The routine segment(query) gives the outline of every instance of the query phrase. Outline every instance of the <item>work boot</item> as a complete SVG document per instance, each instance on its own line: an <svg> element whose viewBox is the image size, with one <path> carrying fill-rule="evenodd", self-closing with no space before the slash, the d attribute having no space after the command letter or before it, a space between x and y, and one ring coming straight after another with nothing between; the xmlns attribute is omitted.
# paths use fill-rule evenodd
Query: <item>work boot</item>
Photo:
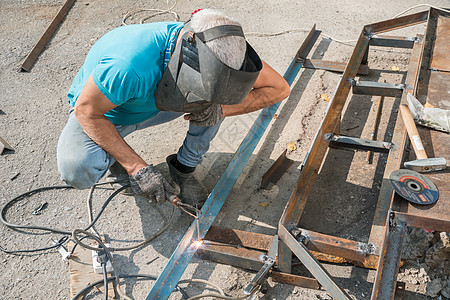
<svg viewBox="0 0 450 300"><path fill-rule="evenodd" d="M200 209L206 200L208 195L208 192L201 182L197 180L192 172L188 173L184 173L180 171L174 166L177 161L177 154L172 154L166 158L167 163L169 167L170 176L180 188L180 193L179 197L181 198L182 202L191 205Z"/></svg>

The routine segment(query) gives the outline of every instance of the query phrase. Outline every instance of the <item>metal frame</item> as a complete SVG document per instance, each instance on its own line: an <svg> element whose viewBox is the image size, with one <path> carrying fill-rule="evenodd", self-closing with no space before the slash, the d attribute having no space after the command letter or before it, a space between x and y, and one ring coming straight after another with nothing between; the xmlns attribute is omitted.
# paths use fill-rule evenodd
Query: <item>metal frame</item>
<svg viewBox="0 0 450 300"><path fill-rule="evenodd" d="M270 274L274 280L317 289L321 284L335 299L348 299L346 292L336 285L317 259L333 262L349 262L362 267L378 269L372 299L392 298L395 292L396 276L400 264L401 242L407 225L450 231L450 221L446 216L439 218L422 213L409 213L408 209L398 211L403 204L395 197L388 179L391 172L400 168L405 156L405 148L408 142L406 131L399 117L396 122L391 143L387 143L339 136L341 116L351 88L357 86L360 93L402 97L401 102L406 103L406 92L416 94L422 63L429 60L424 53L431 42L432 22L436 22L436 16L448 14L433 8L429 10L364 26L356 45L313 141L301 168L301 173L279 222L278 233L275 237L230 229L216 228L209 229L256 145L277 109L278 103L263 110L239 148L230 164L204 205L197 224L192 224L148 295L146 299L167 299L193 256L198 251L200 257L252 270L258 270L264 265L270 246L278 244L277 271L271 270ZM356 150L389 152L368 243L364 243L319 233L297 227L309 195L329 148L338 146ZM369 46L413 48L404 85L357 83L354 78L362 70L366 70ZM327 69L334 71L342 71L342 65L331 63L319 64L306 58L319 33L314 26L284 75L290 86L304 63L309 67ZM415 38L383 36L378 36L381 33L429 21L425 38L419 35ZM293 252L317 280L291 274ZM198 238L206 238L203 246L198 249L191 245ZM279 170L271 170L278 176L284 172Z"/></svg>
<svg viewBox="0 0 450 300"><path fill-rule="evenodd" d="M302 165L302 171L281 218L279 224L278 233L280 237L279 247L278 266L282 272L291 273L292 252L303 262L297 250L305 245L298 241L294 242L292 236L292 228L308 237L307 248L338 256L363 263L368 263L368 257L371 265L378 264L377 281L374 287L372 299L388 299L395 294L396 276L400 262L400 257L402 240L407 225L416 226L432 223L436 228L450 230L450 219L439 220L431 217L417 216L401 213L393 213L392 216L396 216L395 221L391 220L391 226L386 225L389 209L393 207L394 193L388 181L391 172L400 168L405 156L405 147L408 141L405 128L399 117L396 123L392 143L397 146L390 149L370 236L367 244L346 240L340 238L328 236L326 242L318 238L321 234L305 230L297 227L312 187L326 156L328 148L332 146L333 137L338 134L341 114L351 87L358 93L373 95L392 96L402 96L402 103L406 102L406 92L415 93L418 84L422 61L428 58L424 53L424 45L431 42L432 38L429 33L425 38L426 43L419 37L413 39L405 38L397 39L387 38L381 39L377 36L374 42L374 36L380 33L428 21L427 32L430 32L430 23L435 22L437 15L449 15L432 8L430 10L394 19L365 26L363 29L353 53L328 108L326 115L319 128L305 160ZM367 62L369 45L395 47L410 47L412 40L414 44L405 84L400 87L392 84L368 83L356 83L354 79L361 64ZM337 298L335 287L331 284L323 283L324 287L332 296ZM367 251L349 251L356 242L359 249ZM378 261L379 254L382 258Z"/></svg>

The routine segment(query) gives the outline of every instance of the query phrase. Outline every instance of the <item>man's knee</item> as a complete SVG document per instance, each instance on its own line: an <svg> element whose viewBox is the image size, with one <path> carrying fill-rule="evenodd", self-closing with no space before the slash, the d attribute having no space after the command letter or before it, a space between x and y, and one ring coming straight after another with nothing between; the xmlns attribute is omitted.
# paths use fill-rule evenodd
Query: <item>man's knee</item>
<svg viewBox="0 0 450 300"><path fill-rule="evenodd" d="M86 170L83 163L76 159L67 158L65 159L58 159L58 169L62 180L73 187L77 189L86 189L91 187L95 183L86 172Z"/></svg>

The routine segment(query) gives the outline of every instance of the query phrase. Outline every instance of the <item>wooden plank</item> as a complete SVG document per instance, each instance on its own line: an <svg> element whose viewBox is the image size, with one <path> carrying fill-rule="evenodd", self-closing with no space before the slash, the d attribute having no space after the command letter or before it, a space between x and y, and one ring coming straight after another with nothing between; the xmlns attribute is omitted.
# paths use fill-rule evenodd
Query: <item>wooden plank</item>
<svg viewBox="0 0 450 300"><path fill-rule="evenodd" d="M94 272L92 264L92 254L91 250L86 250L79 246L77 246L76 250L73 255L69 260L70 288L70 298L72 298L79 292L89 284L103 279L103 274L98 274ZM115 295L112 281L108 285L108 295ZM74 248L74 244L71 240L68 244L69 249ZM102 291L103 287L98 288ZM115 299L115 296L110 298Z"/></svg>
<svg viewBox="0 0 450 300"><path fill-rule="evenodd" d="M39 40L31 51L25 59L21 66L21 71L30 71L31 68L48 42L49 42L52 37L67 13L70 9L75 1L76 0L67 0L61 8L53 20Z"/></svg>

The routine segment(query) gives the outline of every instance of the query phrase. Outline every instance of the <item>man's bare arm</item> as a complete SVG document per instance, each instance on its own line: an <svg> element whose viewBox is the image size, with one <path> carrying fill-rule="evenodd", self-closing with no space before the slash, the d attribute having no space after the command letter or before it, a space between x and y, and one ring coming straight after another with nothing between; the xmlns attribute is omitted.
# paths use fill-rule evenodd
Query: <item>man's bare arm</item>
<svg viewBox="0 0 450 300"><path fill-rule="evenodd" d="M91 76L90 76L77 100L74 108L74 112L77 119L85 132L91 139L112 156L123 166L130 175L135 173L148 164L126 143L110 120L103 115L107 112L117 106L108 100L101 92L95 84Z"/></svg>
<svg viewBox="0 0 450 300"><path fill-rule="evenodd" d="M263 67L255 83L253 88L245 99L240 104L232 105L222 105L223 111L223 117L233 116L252 112L271 105L280 101L288 97L290 93L290 88L285 79L266 63L263 60Z"/></svg>

